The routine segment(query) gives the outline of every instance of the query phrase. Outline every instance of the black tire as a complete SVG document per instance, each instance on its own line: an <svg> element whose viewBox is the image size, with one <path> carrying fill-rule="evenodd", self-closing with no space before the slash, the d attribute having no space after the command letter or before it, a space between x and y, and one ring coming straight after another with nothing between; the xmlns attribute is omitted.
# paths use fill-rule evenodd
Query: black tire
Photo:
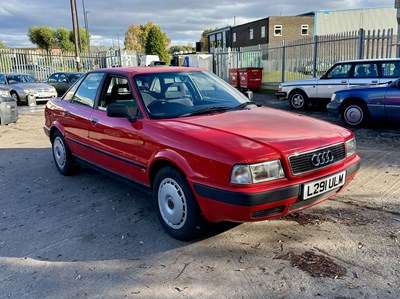
<svg viewBox="0 0 400 299"><path fill-rule="evenodd" d="M207 222L202 215L199 207L191 189L186 179L182 173L175 168L167 166L161 169L156 176L154 183L153 194L158 216L163 227L171 236L179 240L185 241L189 241L199 237L203 234L207 227Z"/></svg>
<svg viewBox="0 0 400 299"><path fill-rule="evenodd" d="M18 106L22 104L20 99L18 95L15 91L11 91L13 92L10 92L11 97L14 98L17 102L17 104Z"/></svg>
<svg viewBox="0 0 400 299"><path fill-rule="evenodd" d="M52 137L52 148L53 158L57 169L61 174L66 176L75 174L77 170L78 166L75 162L70 150L67 145L61 133L57 130Z"/></svg>
<svg viewBox="0 0 400 299"><path fill-rule="evenodd" d="M292 92L289 97L289 104L292 110L304 110L308 105L309 101L308 97L303 91L299 90L296 90Z"/></svg>
<svg viewBox="0 0 400 299"><path fill-rule="evenodd" d="M344 124L349 127L356 128L360 128L364 126L368 123L369 117L369 112L365 104L361 103L357 101L350 101L345 105L341 111L341 117Z"/></svg>

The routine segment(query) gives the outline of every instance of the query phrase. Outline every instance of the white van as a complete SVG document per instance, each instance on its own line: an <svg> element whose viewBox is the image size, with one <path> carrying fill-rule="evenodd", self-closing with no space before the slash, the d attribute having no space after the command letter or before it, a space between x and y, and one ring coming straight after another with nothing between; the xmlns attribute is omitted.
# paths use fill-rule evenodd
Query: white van
<svg viewBox="0 0 400 299"><path fill-rule="evenodd" d="M311 103L326 107L335 91L356 86L366 86L380 84L386 84L400 77L400 58L390 58L388 59L368 59L341 61L334 64L322 77L292 81L279 84L278 91L274 94L278 98L284 98L289 100L289 104L292 109L301 110L307 107Z"/></svg>
<svg viewBox="0 0 400 299"><path fill-rule="evenodd" d="M148 66L150 65L152 61L158 61L160 60L158 55L142 55L140 58L140 66Z"/></svg>

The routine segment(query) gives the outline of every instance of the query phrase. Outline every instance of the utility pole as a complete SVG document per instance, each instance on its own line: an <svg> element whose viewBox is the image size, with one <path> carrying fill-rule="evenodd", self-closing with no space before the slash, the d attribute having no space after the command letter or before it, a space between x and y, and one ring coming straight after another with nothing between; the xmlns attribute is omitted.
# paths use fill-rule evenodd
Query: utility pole
<svg viewBox="0 0 400 299"><path fill-rule="evenodd" d="M76 9L76 5L75 0L70 0L71 6L72 22L73 26L74 38L75 49L76 61L76 65L77 71L80 71L81 70L80 65L80 53L78 37L78 31L79 31L77 19Z"/></svg>

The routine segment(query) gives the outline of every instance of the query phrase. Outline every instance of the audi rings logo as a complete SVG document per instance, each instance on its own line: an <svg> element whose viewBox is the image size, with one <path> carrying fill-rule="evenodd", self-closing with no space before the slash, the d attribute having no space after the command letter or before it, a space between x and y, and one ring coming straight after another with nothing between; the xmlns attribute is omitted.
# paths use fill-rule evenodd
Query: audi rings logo
<svg viewBox="0 0 400 299"><path fill-rule="evenodd" d="M311 159L311 163L316 167L328 164L332 162L333 162L334 158L333 153L329 150L326 151L318 153L312 155Z"/></svg>

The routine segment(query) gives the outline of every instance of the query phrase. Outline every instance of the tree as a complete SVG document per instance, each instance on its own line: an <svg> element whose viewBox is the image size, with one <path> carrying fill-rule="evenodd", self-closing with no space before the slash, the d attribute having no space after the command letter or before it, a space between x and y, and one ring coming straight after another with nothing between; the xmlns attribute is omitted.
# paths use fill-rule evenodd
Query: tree
<svg viewBox="0 0 400 299"><path fill-rule="evenodd" d="M207 33L211 32L214 29L208 28L204 30L201 35L200 42L204 43L204 47L203 48L207 50L209 49L208 39L207 37ZM215 29L217 29L216 27Z"/></svg>
<svg viewBox="0 0 400 299"><path fill-rule="evenodd" d="M127 31L125 34L124 47L128 50L136 51L139 55L145 52L145 49L147 37L150 30L153 26L154 26L152 22L148 21L145 25L133 25L129 26Z"/></svg>
<svg viewBox="0 0 400 299"><path fill-rule="evenodd" d="M6 49L7 47L5 43L3 42L5 41L0 40L0 49Z"/></svg>
<svg viewBox="0 0 400 299"><path fill-rule="evenodd" d="M57 43L63 52L72 52L74 51L74 47L73 36L72 31L69 30L61 27L57 29L55 33Z"/></svg>
<svg viewBox="0 0 400 299"><path fill-rule="evenodd" d="M166 34L161 31L160 26L156 25L154 25L150 30L147 37L145 50L147 55L158 55L160 59L160 60L165 61L168 65L170 62L170 57L167 51L168 41L168 37L167 39Z"/></svg>
<svg viewBox="0 0 400 299"><path fill-rule="evenodd" d="M188 45L189 46L175 45L170 47L169 46L168 52L171 54L182 52L189 52L191 53L195 51L195 47Z"/></svg>
<svg viewBox="0 0 400 299"><path fill-rule="evenodd" d="M33 26L29 28L28 32L28 36L31 42L36 45L38 46L38 48L46 50L48 52L50 51L52 47L56 44L56 40L54 30L50 27L45 26L43 27L39 27Z"/></svg>

